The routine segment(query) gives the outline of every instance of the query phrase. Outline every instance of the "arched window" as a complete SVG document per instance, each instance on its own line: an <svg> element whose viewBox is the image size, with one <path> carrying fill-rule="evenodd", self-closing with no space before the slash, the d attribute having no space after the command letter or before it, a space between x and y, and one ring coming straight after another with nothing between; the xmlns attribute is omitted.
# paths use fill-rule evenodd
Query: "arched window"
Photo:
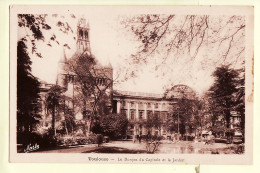
<svg viewBox="0 0 260 173"><path fill-rule="evenodd" d="M79 35L82 40L83 37L83 32L80 28L79 33Z"/></svg>
<svg viewBox="0 0 260 173"><path fill-rule="evenodd" d="M85 31L84 34L85 39L89 38L88 37L88 31Z"/></svg>

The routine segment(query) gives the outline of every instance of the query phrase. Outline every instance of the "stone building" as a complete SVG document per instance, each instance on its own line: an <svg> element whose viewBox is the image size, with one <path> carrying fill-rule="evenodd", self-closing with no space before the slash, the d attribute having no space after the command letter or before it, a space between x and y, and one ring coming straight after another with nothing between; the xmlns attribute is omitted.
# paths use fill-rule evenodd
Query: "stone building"
<svg viewBox="0 0 260 173"><path fill-rule="evenodd" d="M185 85L177 85L172 88L165 94L143 93L139 92L119 91L118 90L113 92L113 107L114 113L118 113L122 115L122 116L126 116L129 121L128 136L145 135L149 134L163 136L167 137L172 133L168 130L167 125L168 116L172 116L173 108L177 106L177 100L184 97L187 99L195 99L196 93L192 89ZM157 127L154 126L150 128L146 128L155 116L159 123Z"/></svg>
<svg viewBox="0 0 260 173"><path fill-rule="evenodd" d="M146 135L149 133L159 135L166 135L167 131L164 127L158 128L153 127L150 131L146 128L146 123L153 117L151 116L156 116L160 119L162 124L166 121L170 107L174 102L169 100L163 99L163 95L159 94L147 93L134 92L124 91L114 91L113 96L113 104L114 112L123 115L121 116L126 116L129 121L128 136L139 135Z"/></svg>

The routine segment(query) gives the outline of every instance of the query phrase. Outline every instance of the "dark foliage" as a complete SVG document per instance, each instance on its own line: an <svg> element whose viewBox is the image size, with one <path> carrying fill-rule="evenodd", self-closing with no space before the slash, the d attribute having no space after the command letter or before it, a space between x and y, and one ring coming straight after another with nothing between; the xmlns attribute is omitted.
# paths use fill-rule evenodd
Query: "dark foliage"
<svg viewBox="0 0 260 173"><path fill-rule="evenodd" d="M50 111L52 114L52 134L55 134L55 124L56 112L60 104L61 96L62 92L62 88L60 86L56 85L55 85L51 87L47 94L46 104L48 111Z"/></svg>
<svg viewBox="0 0 260 173"><path fill-rule="evenodd" d="M146 122L145 121L145 126L147 129L149 134L151 133L152 129L153 128L157 129L161 129L162 125L162 121L161 117L157 114L153 114L150 118L149 116Z"/></svg>
<svg viewBox="0 0 260 173"><path fill-rule="evenodd" d="M39 150L42 150L47 149L52 147L56 147L58 145L57 140L54 136L49 133L41 134L39 134L35 132L31 133L27 133L29 134L22 133L18 133L18 136L17 143L22 144L22 148L25 149L26 149L28 145L35 145L35 144L39 145ZM17 151L20 152L24 152L24 150L20 150L22 151Z"/></svg>
<svg viewBox="0 0 260 173"><path fill-rule="evenodd" d="M42 15L24 14L18 14L18 26L24 28L28 28L32 33L32 37L29 36L29 33L27 33L27 34L23 39L29 38L32 48L32 53L35 53L38 57L42 58L42 54L37 51L36 42L37 40L41 40L44 41L44 36L42 32L42 30L49 30L52 28L46 23L45 18L48 15Z"/></svg>
<svg viewBox="0 0 260 173"><path fill-rule="evenodd" d="M48 30L52 28L46 23L45 18L48 15L42 15L24 14L18 14L18 26L21 27L25 27L29 28L32 32L33 33L33 37L38 40L41 39L42 39L43 41L44 37L42 33L42 29Z"/></svg>
<svg viewBox="0 0 260 173"><path fill-rule="evenodd" d="M31 66L30 68L31 63L30 58L28 55L27 48L23 40L19 40L17 44L17 99L17 132L23 132L28 133L33 131L33 128L40 118L39 112L41 107L40 102L40 97L39 93L40 91L39 86L40 84L37 78L34 77L31 73Z"/></svg>
<svg viewBox="0 0 260 173"><path fill-rule="evenodd" d="M244 84L242 84L239 78L239 72L236 70L232 69L228 66L222 66L218 68L217 68L213 75L215 77L215 81L209 91L210 91L210 98L212 102L212 107L215 109L212 109L213 113L214 119L218 119L219 116L224 116L225 124L226 124L226 128L230 128L230 125L231 111L236 111L237 105L238 105L237 100L237 94L240 93L242 98L244 96L243 92L245 92L237 87L240 85L243 89ZM242 107L244 107L244 104L242 100Z"/></svg>
<svg viewBox="0 0 260 173"><path fill-rule="evenodd" d="M66 71L75 73L76 79L76 85L75 89L80 93L78 96L80 102L78 102L78 106L81 107L85 115L87 114L88 119L90 123L87 132L89 133L93 127L93 123L95 123L100 116L109 114L110 112L109 107L111 103L111 98L108 92L107 92L109 88L113 85L112 77L110 72L107 72L107 69L101 68L97 62L95 57L85 52L85 53L76 52L73 56L68 62L65 68ZM90 100L91 100L91 104L88 104Z"/></svg>
<svg viewBox="0 0 260 173"><path fill-rule="evenodd" d="M108 136L112 139L119 139L123 138L126 134L127 126L128 125L128 121L126 117L119 114L110 114L108 115L102 116L98 122L97 120L92 129L93 132L97 133L101 133L106 136Z"/></svg>

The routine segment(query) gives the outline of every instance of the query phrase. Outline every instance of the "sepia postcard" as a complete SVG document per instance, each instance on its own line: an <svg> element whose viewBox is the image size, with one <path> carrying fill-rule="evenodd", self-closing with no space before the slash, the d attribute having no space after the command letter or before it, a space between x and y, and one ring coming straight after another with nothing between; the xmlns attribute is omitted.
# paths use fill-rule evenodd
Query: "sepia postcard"
<svg viewBox="0 0 260 173"><path fill-rule="evenodd" d="M10 156L10 162L67 163L122 163L155 164L253 164L253 81L254 73L253 69L254 55L253 45L254 25L254 7L242 6L67 6L51 5L47 6L15 5L10 7Z"/></svg>

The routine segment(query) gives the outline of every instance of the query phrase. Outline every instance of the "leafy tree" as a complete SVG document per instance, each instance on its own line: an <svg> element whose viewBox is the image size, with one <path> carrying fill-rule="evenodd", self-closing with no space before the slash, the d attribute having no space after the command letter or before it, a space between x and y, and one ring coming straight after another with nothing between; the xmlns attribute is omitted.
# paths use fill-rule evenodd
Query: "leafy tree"
<svg viewBox="0 0 260 173"><path fill-rule="evenodd" d="M238 80L239 74L236 70L232 69L228 66L222 66L217 68L215 72L213 73L213 77L215 77L215 81L214 83L209 90L210 91L210 95L214 108L214 119L216 119L220 116L223 115L225 120L226 126L226 128L230 128L230 124L231 112L235 110L236 103L235 98L236 93L237 94L238 90L237 86L238 84Z"/></svg>
<svg viewBox="0 0 260 173"><path fill-rule="evenodd" d="M65 38L58 38L57 36L57 32L55 32L55 27L53 31L53 29L51 25L47 23L47 17L49 17L47 14L18 14L18 24L19 28L24 30L25 34L23 38L27 40L27 46L31 45L30 46L30 49L32 54L36 54L36 56L42 58L42 54L38 51L37 46L37 42L40 41L44 42L48 46L52 47L53 43L54 44L60 45L62 41ZM69 34L67 33L73 33L72 29L64 17L65 16L62 16L62 20L57 18L59 15L55 14L54 13L51 17L55 20L54 18L56 18L56 27L58 27L58 31L67 35ZM45 31L52 32L52 34L46 38L46 36ZM66 47L70 50L70 47L67 42L62 45ZM75 18L75 16L71 14L71 18ZM75 41L75 36L74 39Z"/></svg>
<svg viewBox="0 0 260 173"><path fill-rule="evenodd" d="M32 53L35 53L38 57L42 58L42 54L37 51L36 42L36 41L41 40L43 41L45 38L42 32L42 30L49 30L52 28L46 23L45 19L47 15L42 15L24 14L18 14L18 26L21 28L25 28L26 34L24 38L25 39L30 41ZM28 28L31 33L32 33L31 35L27 32L26 28Z"/></svg>
<svg viewBox="0 0 260 173"><path fill-rule="evenodd" d="M74 131L75 126L76 128L75 118L73 114L71 112L70 114L66 114L65 117L65 123L64 121L67 135L69 134L69 132L73 133Z"/></svg>
<svg viewBox="0 0 260 173"><path fill-rule="evenodd" d="M40 113L40 88L40 83L36 77L31 74L31 64L32 64L30 56L31 54L35 54L42 59L41 53L37 50L37 41L45 41L44 31L50 31L51 27L46 21L47 14L18 14L18 26L20 29L18 32L26 31L24 35L17 43L17 131L32 131L33 124L37 123L41 117ZM60 43L55 39L57 38L54 33L48 40L54 41L58 44ZM59 26L61 29L65 28L64 22L63 24L61 21ZM28 51L31 50L31 53ZM50 45L49 43L46 45Z"/></svg>
<svg viewBox="0 0 260 173"><path fill-rule="evenodd" d="M168 130L172 132L174 131L183 135L184 134L186 133L186 129L191 131L192 129L196 128L201 125L201 117L200 113L201 107L201 103L196 96L195 92L190 88L188 86L182 85L178 85L171 88L172 89L167 89L165 93L165 98L174 101L175 103L171 105L170 112L167 118L167 122L166 123L168 127Z"/></svg>
<svg viewBox="0 0 260 173"><path fill-rule="evenodd" d="M74 114L73 110L67 105L66 104L65 102L67 101L71 101L71 99L66 97L63 94L60 99L60 102L63 102L62 105L59 106L59 112L63 112L64 116L64 119L65 117L63 124L64 122L64 127L66 131L67 136L69 133L73 133L76 126Z"/></svg>
<svg viewBox="0 0 260 173"><path fill-rule="evenodd" d="M71 73L75 74L76 78L76 83L75 88L77 91L78 98L81 98L81 103L78 105L84 110L84 114L88 114L89 122L88 129L88 133L91 131L92 123L96 118L102 114L108 113L108 109L111 105L110 91L109 91L113 84L113 77L110 69L102 67L99 65L93 55L89 55L88 53L82 53L76 52L74 56L69 60L66 66L66 70Z"/></svg>
<svg viewBox="0 0 260 173"><path fill-rule="evenodd" d="M148 134L151 134L152 128L159 129L159 132L162 126L162 121L161 117L157 114L156 113L151 116L148 116L146 123L145 121L145 126L148 131Z"/></svg>
<svg viewBox="0 0 260 173"><path fill-rule="evenodd" d="M194 113L195 112L193 112L195 108L194 107L194 102L195 101L184 98L180 98L182 99L178 99L177 103L177 107L176 108L172 108L174 109L174 113L175 115L178 114L179 118L179 131L182 135L186 133L186 126L188 127L192 127L192 121L191 121L193 117Z"/></svg>
<svg viewBox="0 0 260 173"><path fill-rule="evenodd" d="M17 132L24 132L28 133L33 131L33 126L37 123L40 118L40 114L39 113L41 110L40 97L39 92L40 94L40 90L39 88L40 84L37 78L34 77L31 73L31 61L27 51L27 47L25 43L23 38L22 40L18 41L17 50Z"/></svg>
<svg viewBox="0 0 260 173"><path fill-rule="evenodd" d="M126 134L127 127L128 123L128 121L126 117L119 114L110 114L108 115L102 116L100 120L100 126L104 135L106 135L113 139L118 139L124 137Z"/></svg>
<svg viewBox="0 0 260 173"><path fill-rule="evenodd" d="M244 133L245 131L245 65L243 68L238 70L239 75L240 73L237 83L237 88L238 90L235 96L236 110L237 111L238 111L241 117L241 125L240 123L241 129Z"/></svg>
<svg viewBox="0 0 260 173"><path fill-rule="evenodd" d="M195 115L194 120L197 124L198 129L199 131L199 135L201 135L202 130L212 130L212 124L215 124L216 119L215 118L214 120L212 115L214 110L213 105L207 94L203 95L201 99L200 98L198 114Z"/></svg>
<svg viewBox="0 0 260 173"><path fill-rule="evenodd" d="M47 107L48 111L50 111L52 115L52 134L55 135L56 135L55 125L56 113L57 112L60 105L60 103L62 95L61 96L62 92L62 88L60 86L56 85L55 85L51 87L47 94L46 103L45 103Z"/></svg>

